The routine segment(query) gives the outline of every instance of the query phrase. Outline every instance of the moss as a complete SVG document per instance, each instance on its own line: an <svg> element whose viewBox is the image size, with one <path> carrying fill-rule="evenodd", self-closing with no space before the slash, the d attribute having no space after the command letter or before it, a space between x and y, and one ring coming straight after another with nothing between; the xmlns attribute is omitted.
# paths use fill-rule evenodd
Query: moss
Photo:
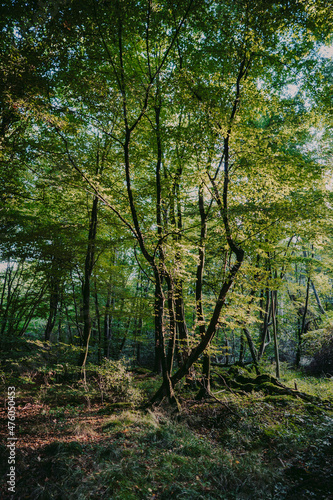
<svg viewBox="0 0 333 500"><path fill-rule="evenodd" d="M230 377L234 378L238 378L241 376L243 376L249 378L250 373L249 372L245 367L233 366L228 371Z"/></svg>
<svg viewBox="0 0 333 500"><path fill-rule="evenodd" d="M254 383L254 379L250 377L247 377L243 375L240 375L236 377L236 381L240 384L245 384L252 383L252 384Z"/></svg>
<svg viewBox="0 0 333 500"><path fill-rule="evenodd" d="M270 394L271 395L276 394L287 395L291 393L291 390L283 387L278 386L270 382L265 382L257 386L259 391L260 390L262 391L266 394Z"/></svg>
<svg viewBox="0 0 333 500"><path fill-rule="evenodd" d="M264 374L260 375L255 378L255 383L257 384L261 384L266 382L275 383L276 383L276 379L275 378L267 374Z"/></svg>
<svg viewBox="0 0 333 500"><path fill-rule="evenodd" d="M296 400L290 395L269 395L264 398L265 403L266 402L273 403L275 404L276 403L282 406L289 406L289 404L294 402Z"/></svg>

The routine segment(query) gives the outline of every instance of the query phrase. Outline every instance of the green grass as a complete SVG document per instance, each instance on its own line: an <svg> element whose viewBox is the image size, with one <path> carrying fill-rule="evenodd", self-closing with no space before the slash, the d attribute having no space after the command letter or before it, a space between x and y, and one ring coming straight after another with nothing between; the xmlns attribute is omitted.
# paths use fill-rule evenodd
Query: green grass
<svg viewBox="0 0 333 500"><path fill-rule="evenodd" d="M333 400L333 379L328 377L319 377L309 376L305 374L303 369L290 368L287 363L281 363L281 382L287 386L293 389L295 388L295 383L299 391L324 399ZM263 368L265 372L275 377L275 363L272 364L265 364Z"/></svg>
<svg viewBox="0 0 333 500"><path fill-rule="evenodd" d="M127 410L104 418L100 433L102 439L97 442L85 444L74 440L67 442L55 441L39 450L38 458L34 455L30 467L35 473L28 478L30 498L64 498L68 499L101 498L118 500L129 499L240 499L244 498L269 499L288 499L287 492L302 480L297 475L301 463L305 474L312 474L318 470L322 459L326 457L332 445L327 437L333 433L333 415L312 413L311 406L299 401L288 401L284 405L269 403L259 398L248 397L240 401L234 397L228 401L235 413L231 414L220 405L199 405L191 410L187 408L180 421L161 411L147 412Z"/></svg>
<svg viewBox="0 0 333 500"><path fill-rule="evenodd" d="M25 384L18 393L18 400L28 399L38 401L40 395L44 393L44 404L28 422L20 421L16 433L22 441L29 436L33 445L18 452L17 498L46 499L107 499L118 500L221 499L306 500L310 498L326 499L332 497L333 469L332 437L333 433L332 389L327 380L308 378L300 371L290 371L284 364L282 382L290 387L297 383L299 390L322 397L325 401L307 401L288 395L266 395L261 391L246 394L224 391L218 396L223 398L222 404L212 401L195 402L191 392L183 393L182 411L179 415L164 406L147 411L100 402L91 407L71 385L55 383L46 386ZM148 373L133 382L148 398L159 384L159 380Z"/></svg>

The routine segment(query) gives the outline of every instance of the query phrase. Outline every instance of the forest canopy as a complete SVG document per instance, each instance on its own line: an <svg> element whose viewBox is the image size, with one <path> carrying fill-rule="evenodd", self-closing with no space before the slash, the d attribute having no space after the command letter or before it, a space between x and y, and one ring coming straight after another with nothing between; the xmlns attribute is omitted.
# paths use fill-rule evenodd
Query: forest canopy
<svg viewBox="0 0 333 500"><path fill-rule="evenodd" d="M24 339L79 346L78 365L84 367L89 362L100 363L104 357L116 360L124 356L163 375L163 383L156 397L173 396L174 387L181 379L199 371L203 393L210 391L210 361L226 364L253 363L257 370L263 358L274 359L279 377L279 359L298 364L328 343L333 319L332 266L332 52L323 50L332 43L333 8L327 0L218 0L117 0L14 2L2 2L0 49L0 180L0 245L1 261L0 342L4 347Z"/></svg>

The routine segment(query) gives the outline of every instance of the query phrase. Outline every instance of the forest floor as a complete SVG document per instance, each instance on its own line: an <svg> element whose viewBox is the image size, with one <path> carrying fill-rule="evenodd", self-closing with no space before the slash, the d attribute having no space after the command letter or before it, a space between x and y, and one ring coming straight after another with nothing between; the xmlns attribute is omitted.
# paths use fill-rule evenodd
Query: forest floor
<svg viewBox="0 0 333 500"><path fill-rule="evenodd" d="M29 381L16 388L15 437L17 437L15 453L15 495L7 491L8 469L8 411L2 403L0 414L0 471L5 479L1 485L0 498L27 499L97 499L102 498L115 500L154 499L280 499L290 500L333 499L333 400L329 380L320 386L321 398L317 397L307 401L296 396L282 395L268 395L261 391L246 393L215 386L215 394L221 402L211 399L196 402L194 393L182 391L179 395L182 411L177 413L164 404L149 410L130 408L125 404L112 404L106 401L84 399L70 400L64 386L57 384L56 399L52 390L49 395L43 384ZM133 380L148 396L159 382L157 378L147 374Z"/></svg>

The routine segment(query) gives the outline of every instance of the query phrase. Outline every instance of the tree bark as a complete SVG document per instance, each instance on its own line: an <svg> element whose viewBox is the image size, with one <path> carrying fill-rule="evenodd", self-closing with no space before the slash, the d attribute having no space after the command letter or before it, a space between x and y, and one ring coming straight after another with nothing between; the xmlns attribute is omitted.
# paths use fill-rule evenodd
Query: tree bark
<svg viewBox="0 0 333 500"><path fill-rule="evenodd" d="M104 321L103 328L103 335L104 353L104 357L109 358L110 356L111 328L112 330L113 317L112 313L114 302L114 297L112 291L111 278L108 285L106 302L105 305Z"/></svg>
<svg viewBox="0 0 333 500"><path fill-rule="evenodd" d="M278 342L277 335L276 314L276 295L277 295L276 291L271 290L272 318L273 329L274 345L275 358L276 366L276 376L279 380L280 376L280 362L279 355Z"/></svg>
<svg viewBox="0 0 333 500"><path fill-rule="evenodd" d="M247 328L244 328L243 331L244 332L247 339L251 355L256 371L257 374L259 374L258 359L258 354L256 349L252 338Z"/></svg>
<svg viewBox="0 0 333 500"><path fill-rule="evenodd" d="M52 274L50 278L50 293L49 308L49 312L47 324L45 329L44 338L45 341L50 341L51 334L55 325L58 308L59 298L59 289L60 291L59 279L56 275L56 270L51 270Z"/></svg>
<svg viewBox="0 0 333 500"><path fill-rule="evenodd" d="M176 342L176 320L174 304L174 289L173 285L172 280L169 274L167 274L166 279L168 287L168 300L169 322L169 332L170 330L169 338L167 358L167 364L169 373L171 374L173 367Z"/></svg>
<svg viewBox="0 0 333 500"><path fill-rule="evenodd" d="M201 227L198 254L199 252L199 259L196 276L196 314L199 327L199 331L201 338L204 338L206 329L204 316L202 291L203 283L203 277L205 262L205 242L207 234L207 217L204 206L203 185L202 183L199 187L198 199ZM196 397L197 399L201 399L209 395L210 391L210 354L206 351L203 356L202 371L201 388Z"/></svg>
<svg viewBox="0 0 333 500"><path fill-rule="evenodd" d="M93 199L89 229L87 250L85 262L85 266L84 281L82 290L83 306L83 337L84 349L79 358L79 366L81 366L84 378L85 380L85 367L88 354L92 323L91 319L90 304L90 282L95 260L95 248L98 218L98 197L95 195Z"/></svg>
<svg viewBox="0 0 333 500"><path fill-rule="evenodd" d="M321 303L320 298L318 294L314 284L312 280L311 281L311 286L314 293L319 310L321 313L327 316L327 312L324 309Z"/></svg>
<svg viewBox="0 0 333 500"><path fill-rule="evenodd" d="M271 305L270 292L268 288L266 288L265 291L262 291L262 298L265 293L265 308L263 320L263 324L261 332L261 341L259 349L258 358L259 362L264 353L267 346L270 342L269 326L271 317Z"/></svg>
<svg viewBox="0 0 333 500"><path fill-rule="evenodd" d="M98 294L96 278L94 281L94 293L95 311L97 324L97 328L98 356L98 363L101 364L102 360L102 352L103 348L102 341L101 317L99 305Z"/></svg>
<svg viewBox="0 0 333 500"><path fill-rule="evenodd" d="M303 340L303 336L305 332L306 328L306 316L308 311L309 293L311 280L310 279L310 275L308 275L306 289L306 296L304 308L301 322L300 327L298 334L298 340L296 354L296 359L295 363L297 367L299 366L301 357Z"/></svg>

